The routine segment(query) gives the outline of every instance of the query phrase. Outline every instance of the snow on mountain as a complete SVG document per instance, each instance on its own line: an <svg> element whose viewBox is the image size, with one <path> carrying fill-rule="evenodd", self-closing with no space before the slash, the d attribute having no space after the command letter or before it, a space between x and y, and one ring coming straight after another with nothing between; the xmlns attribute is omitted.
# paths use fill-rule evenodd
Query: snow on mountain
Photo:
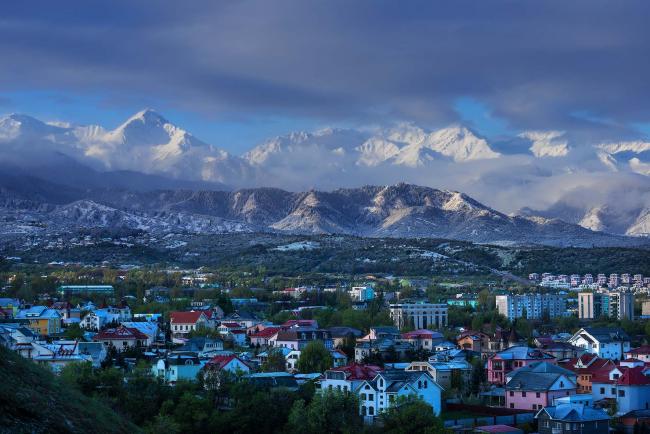
<svg viewBox="0 0 650 434"><path fill-rule="evenodd" d="M624 152L632 152L638 154L650 151L650 142L640 141L625 141L621 142L600 144L595 147L602 150L610 154L616 154Z"/></svg>
<svg viewBox="0 0 650 434"><path fill-rule="evenodd" d="M565 133L562 131L527 131L519 134L519 137L530 140L532 143L529 149L535 157L564 157L569 153L568 142L564 137Z"/></svg>
<svg viewBox="0 0 650 434"><path fill-rule="evenodd" d="M626 235L633 236L643 236L650 237L650 207L649 207L641 211L634 223L626 230Z"/></svg>

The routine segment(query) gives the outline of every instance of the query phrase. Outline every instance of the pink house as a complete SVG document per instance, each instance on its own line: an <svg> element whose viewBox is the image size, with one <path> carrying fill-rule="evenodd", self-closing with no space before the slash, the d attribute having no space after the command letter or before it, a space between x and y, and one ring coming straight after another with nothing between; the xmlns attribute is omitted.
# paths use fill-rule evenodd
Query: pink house
<svg viewBox="0 0 650 434"><path fill-rule="evenodd" d="M547 362L553 364L557 364L554 357L544 353L538 349L531 348L524 346L513 346L497 353L488 359L487 366L487 378L489 383L502 385L506 383L506 375L516 369L524 367L535 362Z"/></svg>
<svg viewBox="0 0 650 434"><path fill-rule="evenodd" d="M575 394L577 389L576 380L576 375L571 371L546 362L537 362L511 372L507 377L506 390L506 407L511 409L534 410L540 410L541 408L554 405L554 399Z"/></svg>

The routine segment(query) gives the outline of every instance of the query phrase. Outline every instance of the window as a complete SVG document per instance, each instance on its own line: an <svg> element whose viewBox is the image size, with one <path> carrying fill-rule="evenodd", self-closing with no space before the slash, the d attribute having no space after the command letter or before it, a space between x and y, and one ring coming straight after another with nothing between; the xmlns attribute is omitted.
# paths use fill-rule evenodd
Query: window
<svg viewBox="0 0 650 434"><path fill-rule="evenodd" d="M361 409L362 416L365 416L366 414L366 407L364 406L362 406Z"/></svg>
<svg viewBox="0 0 650 434"><path fill-rule="evenodd" d="M540 392L536 392L536 398L540 398L541 396Z"/></svg>
<svg viewBox="0 0 650 434"><path fill-rule="evenodd" d="M425 380L423 383L424 388L426 389L428 386L428 382Z"/></svg>
<svg viewBox="0 0 650 434"><path fill-rule="evenodd" d="M600 394L605 394L605 389L606 388L602 387L600 389Z"/></svg>
<svg viewBox="0 0 650 434"><path fill-rule="evenodd" d="M611 393L612 395L616 395L616 390L615 388L611 388Z"/></svg>
<svg viewBox="0 0 650 434"><path fill-rule="evenodd" d="M418 389L421 389L422 387L422 382L420 381L418 381Z"/></svg>
<svg viewBox="0 0 650 434"><path fill-rule="evenodd" d="M618 396L621 397L625 397L625 390L619 390L618 392Z"/></svg>
<svg viewBox="0 0 650 434"><path fill-rule="evenodd" d="M509 394L510 397L513 397L514 396L514 392L512 391L510 391Z"/></svg>
<svg viewBox="0 0 650 434"><path fill-rule="evenodd" d="M510 407L511 409L514 408L514 403L510 403Z"/></svg>
<svg viewBox="0 0 650 434"><path fill-rule="evenodd" d="M368 414L372 416L373 414L374 416L374 407L368 407Z"/></svg>
<svg viewBox="0 0 650 434"><path fill-rule="evenodd" d="M374 400L374 394L369 394L368 396L368 400L372 400L370 401Z"/></svg>
<svg viewBox="0 0 650 434"><path fill-rule="evenodd" d="M360 399L362 400L366 400L366 395L367 394L363 393L360 395Z"/></svg>

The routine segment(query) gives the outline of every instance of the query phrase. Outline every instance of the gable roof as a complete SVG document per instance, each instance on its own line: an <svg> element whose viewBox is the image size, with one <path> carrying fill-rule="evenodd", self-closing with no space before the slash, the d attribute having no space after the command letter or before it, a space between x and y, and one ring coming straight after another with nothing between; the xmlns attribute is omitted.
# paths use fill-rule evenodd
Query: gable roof
<svg viewBox="0 0 650 434"><path fill-rule="evenodd" d="M242 364L250 369L250 366L244 361L235 355L217 355L212 358L207 362L206 366L215 367L219 369L223 369L233 361L236 360Z"/></svg>
<svg viewBox="0 0 650 434"><path fill-rule="evenodd" d="M505 386L506 390L546 391L549 390L556 382L562 378L566 378L567 381L575 387L575 383L563 374L554 372L544 373L539 373L527 371L522 372L517 372Z"/></svg>
<svg viewBox="0 0 650 434"><path fill-rule="evenodd" d="M627 368L623 373L623 374L618 380L617 384L627 386L641 386L650 385L650 377L643 374L645 367L639 367Z"/></svg>
<svg viewBox="0 0 650 434"><path fill-rule="evenodd" d="M554 357L543 352L538 349L530 348L526 346L513 346L497 353L493 357L505 360L544 360L542 359L553 360Z"/></svg>
<svg viewBox="0 0 650 434"><path fill-rule="evenodd" d="M171 323L184 324L195 324L204 313L203 311L180 311L176 312L170 312L170 319Z"/></svg>
<svg viewBox="0 0 650 434"><path fill-rule="evenodd" d="M536 414L535 418L538 418L544 411L553 420L568 422L578 422L610 420L610 417L604 410L592 408L581 404L560 404L562 405L545 407Z"/></svg>
<svg viewBox="0 0 650 434"><path fill-rule="evenodd" d="M407 332L402 334L402 338L407 339L437 339L445 337L441 333L426 329L413 330L415 331Z"/></svg>
<svg viewBox="0 0 650 434"><path fill-rule="evenodd" d="M613 327L584 327L577 332L570 340L574 340L579 336L583 338L589 342L594 343L594 339L600 343L622 342L630 340L629 336L621 328Z"/></svg>
<svg viewBox="0 0 650 434"><path fill-rule="evenodd" d="M634 355L650 355L650 345L643 345L641 346L633 349L628 352L629 354Z"/></svg>
<svg viewBox="0 0 650 434"><path fill-rule="evenodd" d="M138 330L134 328L130 328L122 326L115 328L109 328L101 331L93 337L93 340L147 340L148 336L142 333Z"/></svg>
<svg viewBox="0 0 650 434"><path fill-rule="evenodd" d="M274 326L272 327L267 327L250 335L251 338L270 338L277 334L281 329L282 328Z"/></svg>
<svg viewBox="0 0 650 434"><path fill-rule="evenodd" d="M354 363L353 364L336 368L329 369L328 371L343 372L345 373L346 380L353 381L370 380L376 377L379 372L383 371L383 368L375 365L366 365Z"/></svg>

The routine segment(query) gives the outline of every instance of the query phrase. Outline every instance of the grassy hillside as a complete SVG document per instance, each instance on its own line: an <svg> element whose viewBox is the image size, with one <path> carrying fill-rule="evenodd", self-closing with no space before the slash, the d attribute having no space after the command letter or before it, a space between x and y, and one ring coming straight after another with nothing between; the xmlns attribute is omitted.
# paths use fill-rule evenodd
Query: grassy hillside
<svg viewBox="0 0 650 434"><path fill-rule="evenodd" d="M45 368L39 366L0 346L0 432L8 433L136 433L140 430L100 402L87 397L66 385Z"/></svg>

